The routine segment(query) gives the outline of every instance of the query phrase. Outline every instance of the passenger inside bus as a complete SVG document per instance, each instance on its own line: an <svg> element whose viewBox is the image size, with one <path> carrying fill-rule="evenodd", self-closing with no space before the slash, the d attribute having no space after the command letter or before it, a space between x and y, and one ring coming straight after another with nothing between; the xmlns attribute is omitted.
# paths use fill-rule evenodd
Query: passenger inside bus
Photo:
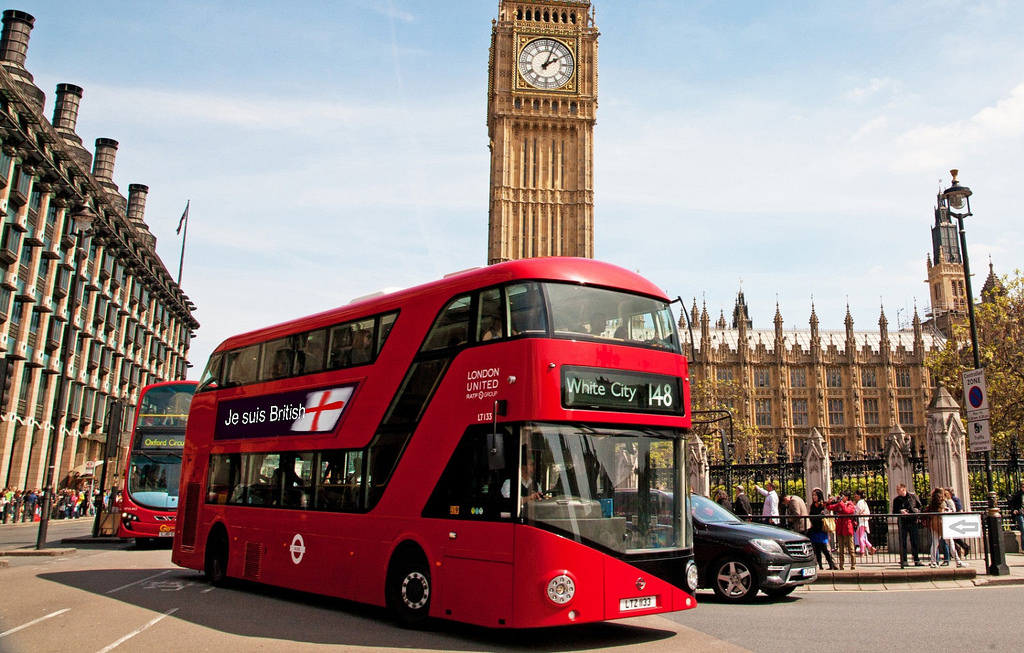
<svg viewBox="0 0 1024 653"><path fill-rule="evenodd" d="M273 493L271 500L271 505L280 505L296 507L305 505L302 480L295 471L296 458L294 454L283 453L280 457L280 464L274 471L271 478L271 486Z"/></svg>
<svg viewBox="0 0 1024 653"><path fill-rule="evenodd" d="M372 337L370 331L363 329L356 332L353 340L353 344L350 356L350 364L355 365L370 362L372 358Z"/></svg>
<svg viewBox="0 0 1024 653"><path fill-rule="evenodd" d="M502 336L502 330L500 322L497 317L492 316L485 318L484 327L480 340L485 341L496 339L500 339Z"/></svg>

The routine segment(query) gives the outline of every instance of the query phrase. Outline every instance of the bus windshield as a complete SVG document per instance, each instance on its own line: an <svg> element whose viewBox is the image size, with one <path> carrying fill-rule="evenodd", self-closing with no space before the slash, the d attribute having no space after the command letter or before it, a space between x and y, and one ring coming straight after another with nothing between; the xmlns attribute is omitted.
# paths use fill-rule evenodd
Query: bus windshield
<svg viewBox="0 0 1024 653"><path fill-rule="evenodd" d="M160 510L176 510L178 502L181 459L180 453L170 452L140 452L132 453L128 471L128 490L133 501L144 507Z"/></svg>
<svg viewBox="0 0 1024 653"><path fill-rule="evenodd" d="M150 388L142 395L138 409L136 428L141 429L177 430L183 434L186 424L189 409L193 394L194 386L186 385L169 384ZM136 447L145 447L145 443L136 443Z"/></svg>
<svg viewBox="0 0 1024 653"><path fill-rule="evenodd" d="M688 531L687 507L682 505L687 493L682 491L683 449L681 432L670 429L634 429L627 427L594 427L576 424L553 424L535 423L522 427L520 441L520 496L521 514L527 523L569 533L576 538L623 553L685 548L690 546L691 535Z"/></svg>
<svg viewBox="0 0 1024 653"><path fill-rule="evenodd" d="M550 309L550 320L556 338L567 336L622 341L632 344L681 353L680 342L669 306L664 301L634 294L600 288L559 283L544 283Z"/></svg>

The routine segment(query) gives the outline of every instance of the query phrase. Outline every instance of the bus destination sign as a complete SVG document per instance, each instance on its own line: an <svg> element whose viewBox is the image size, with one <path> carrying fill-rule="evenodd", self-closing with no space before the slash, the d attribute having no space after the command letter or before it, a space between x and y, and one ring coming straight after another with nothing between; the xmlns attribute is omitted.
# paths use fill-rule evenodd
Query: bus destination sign
<svg viewBox="0 0 1024 653"><path fill-rule="evenodd" d="M220 402L218 406L214 439L219 440L256 438L333 432L350 401L356 385L346 385L332 388L295 391L250 397Z"/></svg>
<svg viewBox="0 0 1024 653"><path fill-rule="evenodd" d="M562 367L562 404L567 408L599 409L680 415L685 413L681 395L681 381L679 377L593 368L571 367Z"/></svg>

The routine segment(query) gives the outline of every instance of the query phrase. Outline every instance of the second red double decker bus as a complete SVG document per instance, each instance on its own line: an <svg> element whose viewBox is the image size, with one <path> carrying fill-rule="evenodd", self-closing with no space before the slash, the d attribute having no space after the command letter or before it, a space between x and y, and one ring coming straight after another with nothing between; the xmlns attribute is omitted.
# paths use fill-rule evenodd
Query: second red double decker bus
<svg viewBox="0 0 1024 653"><path fill-rule="evenodd" d="M586 259L545 258L511 262L456 274L420 287L366 299L335 310L231 338L214 350L189 413L181 479L182 499L172 558L177 565L204 571L213 582L234 577L389 607L402 623L413 625L430 616L493 627L535 627L598 621L692 608L696 582L686 482L684 437L690 425L688 371L666 295L653 284L622 268Z"/></svg>
<svg viewBox="0 0 1024 653"><path fill-rule="evenodd" d="M131 432L132 438L125 468L118 536L122 538L133 538L140 545L162 538L172 538L175 531L181 459L190 402L197 385L196 381L170 381L145 386L140 392Z"/></svg>

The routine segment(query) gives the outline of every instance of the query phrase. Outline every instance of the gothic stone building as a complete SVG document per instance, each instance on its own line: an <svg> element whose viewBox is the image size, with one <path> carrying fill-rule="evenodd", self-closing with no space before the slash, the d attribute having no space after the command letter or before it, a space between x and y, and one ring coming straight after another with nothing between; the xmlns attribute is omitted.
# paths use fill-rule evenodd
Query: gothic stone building
<svg viewBox="0 0 1024 653"><path fill-rule="evenodd" d="M189 343L199 325L191 314L195 307L178 287L155 252L156 240L142 219L148 187L132 183L126 200L112 180L117 141L97 138L94 158L75 131L83 89L70 84L57 85L51 122L44 115L45 96L24 66L34 17L20 11L4 11L0 50L0 208L4 213L0 250L0 354L6 375L0 414L0 487L43 488L49 447L56 434L55 481L63 480L73 468L103 458L110 407L115 401L131 409L143 384L186 377ZM91 215L91 229L84 233L74 228L71 215ZM53 411L67 369L66 411ZM70 345L70 361L63 356L65 338Z"/></svg>
<svg viewBox="0 0 1024 653"><path fill-rule="evenodd" d="M720 398L737 422L756 427L758 452L750 442L737 442L736 459L754 459L767 452L779 452L784 444L789 454L798 453L805 437L815 428L824 436L833 455L880 455L889 433L899 428L913 438L924 436L925 411L934 389L924 361L929 352L942 346L943 336L924 328L915 310L912 330L891 332L883 310L875 332L855 331L852 317L847 310L844 331L821 331L813 306L807 330L784 330L782 316L777 306L773 329L754 329L741 291L738 295L731 326L723 315L713 325L705 308L699 311L695 301L689 318L694 326L691 377L694 384L709 384L713 392L727 382L734 390L730 399ZM681 319L681 332L686 340L691 332Z"/></svg>

